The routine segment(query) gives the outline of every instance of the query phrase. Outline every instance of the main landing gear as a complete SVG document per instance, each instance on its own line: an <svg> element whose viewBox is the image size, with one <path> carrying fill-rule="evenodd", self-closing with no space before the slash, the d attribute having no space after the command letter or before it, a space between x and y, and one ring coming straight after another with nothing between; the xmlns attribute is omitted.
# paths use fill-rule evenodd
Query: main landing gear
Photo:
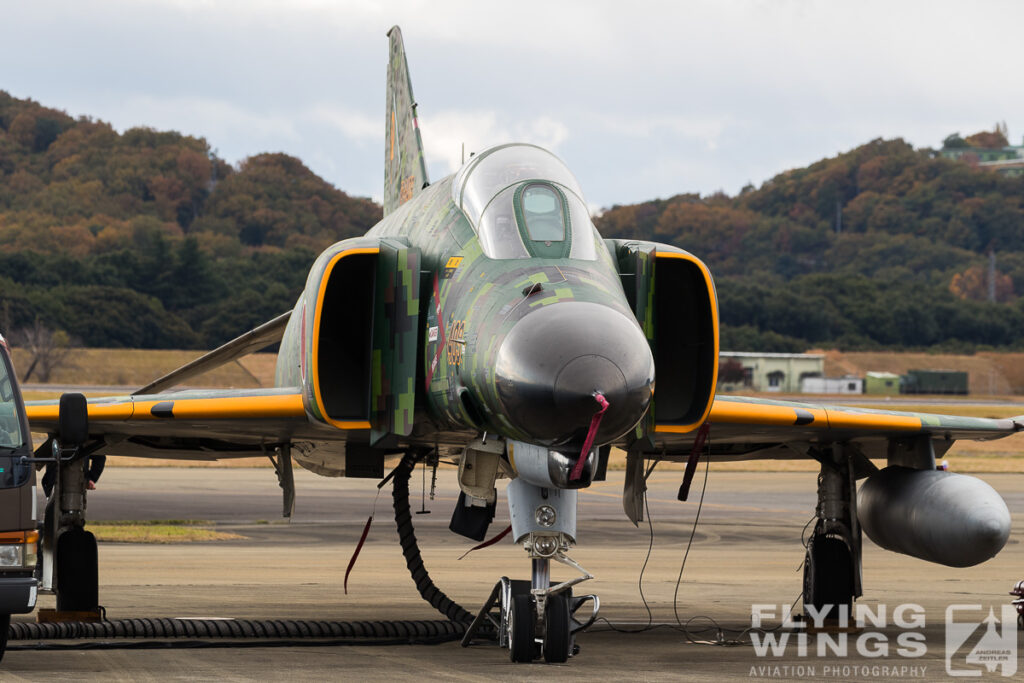
<svg viewBox="0 0 1024 683"><path fill-rule="evenodd" d="M502 578L495 586L490 596L467 631L462 644L467 646L481 626L489 620L497 632L499 646L507 648L512 662L531 662L541 657L548 663L562 663L579 651L574 636L592 625L597 617L600 604L596 595L573 596L571 588L593 577L565 553L575 543L577 490L538 487L521 479L514 479L507 490L515 542L523 545L532 560L532 577L529 582ZM550 577L551 560L570 566L579 572L580 576L552 585ZM590 614L584 621L578 620L575 614L587 603L591 604ZM497 615L491 612L497 606Z"/></svg>
<svg viewBox="0 0 1024 683"><path fill-rule="evenodd" d="M41 590L56 593L56 619L63 613L74 613L76 618L87 618L83 615L99 614L98 599L98 557L96 540L93 534L85 529L85 495L86 489L85 468L87 458L71 462L59 461L57 465L60 469L56 484L45 510L42 540L42 557Z"/></svg>
<svg viewBox="0 0 1024 683"><path fill-rule="evenodd" d="M85 527L88 458L82 448L88 437L88 420L86 398L80 394L65 394L60 398L58 438L51 438L52 458L37 458L33 462L46 462L51 466L54 477L52 492L45 509L41 548L40 590L56 593L56 610L48 616L53 621L70 618L99 620L101 612L98 602L98 559L96 539Z"/></svg>
<svg viewBox="0 0 1024 683"><path fill-rule="evenodd" d="M817 520L807 546L804 570L803 603L806 609L812 606L819 618L829 622L843 621L843 611L848 619L855 599L861 595L861 533L856 514L856 489L852 461L853 453L846 447L836 445L817 453L821 467L818 482Z"/></svg>

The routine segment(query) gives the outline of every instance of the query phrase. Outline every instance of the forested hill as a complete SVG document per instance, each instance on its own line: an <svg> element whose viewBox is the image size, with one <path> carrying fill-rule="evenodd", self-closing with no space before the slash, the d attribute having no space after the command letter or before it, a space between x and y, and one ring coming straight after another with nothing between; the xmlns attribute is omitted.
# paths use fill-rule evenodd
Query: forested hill
<svg viewBox="0 0 1024 683"><path fill-rule="evenodd" d="M604 235L669 241L705 259L716 278L723 326L722 347L735 350L798 351L812 347L867 348L934 347L965 351L984 346L1022 348L1024 340L1024 177L1010 178L960 162L938 158L932 150L916 150L902 140L875 140L847 153L780 174L758 188L746 187L737 197L685 195L607 210L597 223ZM989 250L997 256L996 303L987 302Z"/></svg>
<svg viewBox="0 0 1024 683"><path fill-rule="evenodd" d="M297 159L281 154L259 154L233 167L217 157L205 139L137 127L120 134L105 123L66 114L0 91L0 330L9 333L41 323L88 346L210 348L292 307L317 252L336 240L362 234L382 216L380 207L367 199L351 197L317 177ZM605 237L633 237L674 243L704 258L716 276L723 326L723 349L796 352L811 347L868 348L943 347L954 350L1024 346L1024 179L1005 177L915 149L900 140L876 140L843 155L777 176L756 189L750 186L735 197L685 195L607 210L597 223ZM986 302L988 251L998 258L997 303Z"/></svg>
<svg viewBox="0 0 1024 683"><path fill-rule="evenodd" d="M235 168L216 156L205 139L137 127L119 134L106 123L63 113L0 91L0 328L7 334L41 321L89 346L210 348L292 307L318 251L339 239L362 234L381 218L381 207L367 199L350 197L315 175L299 160L283 154L262 154L248 158Z"/></svg>

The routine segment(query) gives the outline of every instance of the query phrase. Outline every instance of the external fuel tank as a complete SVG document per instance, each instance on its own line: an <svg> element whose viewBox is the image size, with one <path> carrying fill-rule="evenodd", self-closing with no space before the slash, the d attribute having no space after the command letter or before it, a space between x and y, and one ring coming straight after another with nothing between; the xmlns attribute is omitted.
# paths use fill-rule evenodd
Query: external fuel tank
<svg viewBox="0 0 1024 683"><path fill-rule="evenodd" d="M937 470L919 470L894 466L885 468L868 478L859 490L857 502L859 523L870 539L883 548L952 567L966 567L975 565L996 556L1009 538L1011 519L1006 503L993 488L979 478Z"/></svg>

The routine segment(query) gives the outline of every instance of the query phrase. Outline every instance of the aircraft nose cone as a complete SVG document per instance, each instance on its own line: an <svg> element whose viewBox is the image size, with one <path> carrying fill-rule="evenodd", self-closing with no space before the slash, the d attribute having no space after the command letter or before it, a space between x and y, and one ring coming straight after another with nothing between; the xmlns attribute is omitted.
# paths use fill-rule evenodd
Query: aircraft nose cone
<svg viewBox="0 0 1024 683"><path fill-rule="evenodd" d="M653 359L645 337L634 320L609 307L585 302L563 302L539 308L517 322L500 345L496 358L495 375L498 398L508 419L534 443L553 446L584 441L592 416L600 409L594 394L600 392L609 403L595 440L597 445L616 439L632 428L643 415L651 399L654 380Z"/></svg>
<svg viewBox="0 0 1024 683"><path fill-rule="evenodd" d="M614 362L601 355L582 355L571 360L560 370L555 380L554 391L555 402L559 410L572 411L582 408L584 412L593 413L596 409L594 393L600 391L606 398L610 396L618 398L626 394L626 381L621 371Z"/></svg>

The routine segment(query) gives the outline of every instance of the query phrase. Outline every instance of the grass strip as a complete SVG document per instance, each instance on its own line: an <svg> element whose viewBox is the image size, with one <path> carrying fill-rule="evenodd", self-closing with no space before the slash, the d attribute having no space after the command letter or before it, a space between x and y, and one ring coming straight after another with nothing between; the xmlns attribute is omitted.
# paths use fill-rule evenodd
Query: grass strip
<svg viewBox="0 0 1024 683"><path fill-rule="evenodd" d="M90 522L87 527L100 542L119 543L137 543L160 544L204 542L243 539L247 537L235 533L219 531L211 528L212 523L205 520L141 520L130 521Z"/></svg>

